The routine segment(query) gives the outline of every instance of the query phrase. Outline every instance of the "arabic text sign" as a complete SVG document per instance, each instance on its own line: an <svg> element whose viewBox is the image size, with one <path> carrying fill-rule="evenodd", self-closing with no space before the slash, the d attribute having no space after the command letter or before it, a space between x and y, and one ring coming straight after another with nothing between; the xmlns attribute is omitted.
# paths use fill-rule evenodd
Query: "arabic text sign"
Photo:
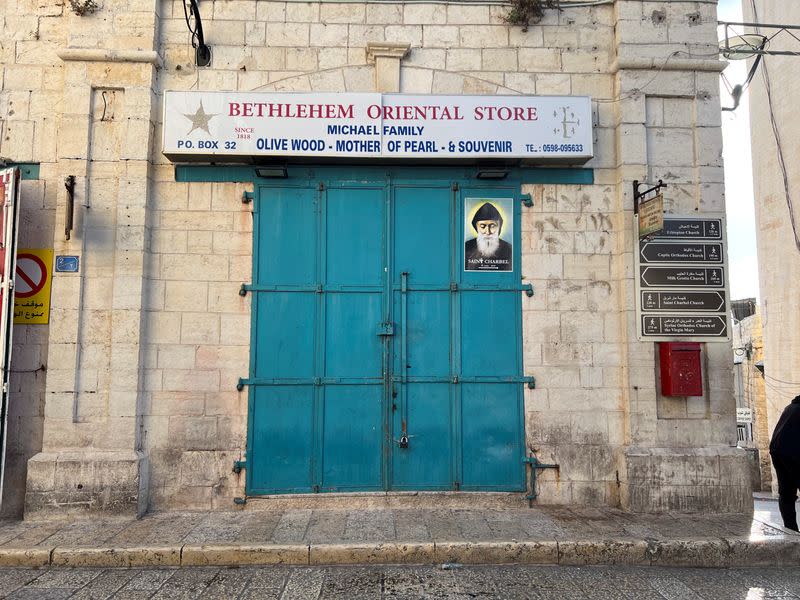
<svg viewBox="0 0 800 600"><path fill-rule="evenodd" d="M17 256L14 308L14 324L45 324L49 322L51 278L50 268L53 262L53 249L19 249Z"/></svg>
<svg viewBox="0 0 800 600"><path fill-rule="evenodd" d="M413 158L528 158L581 164L593 156L591 104L589 97L483 96L319 93L204 92L169 91L165 93L163 154L174 160L268 156Z"/></svg>
<svg viewBox="0 0 800 600"><path fill-rule="evenodd" d="M725 341L730 338L730 320L727 303L726 259L724 245L724 222L722 218L668 216L664 218L664 229L647 239L636 237L637 307L637 326L639 339L658 341ZM639 226L638 220L634 220L635 228Z"/></svg>

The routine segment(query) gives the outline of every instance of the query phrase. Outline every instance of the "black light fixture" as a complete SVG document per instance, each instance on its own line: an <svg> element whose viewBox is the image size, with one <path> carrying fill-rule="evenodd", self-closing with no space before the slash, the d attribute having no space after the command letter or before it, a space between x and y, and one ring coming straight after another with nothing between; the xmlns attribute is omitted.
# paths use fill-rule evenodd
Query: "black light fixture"
<svg viewBox="0 0 800 600"><path fill-rule="evenodd" d="M282 165L267 165L266 166L256 167L256 175L263 178L288 178L288 172L286 166Z"/></svg>
<svg viewBox="0 0 800 600"><path fill-rule="evenodd" d="M184 0L184 11L186 23L191 35L191 43L193 48L195 48L195 61L197 66L202 67L210 65L211 61L211 48L205 44L202 23L197 2L196 0L188 0L189 5L187 9L187 0ZM194 25L191 24L193 19Z"/></svg>
<svg viewBox="0 0 800 600"><path fill-rule="evenodd" d="M477 179L498 180L505 179L508 175L508 170L501 167L479 167L475 176Z"/></svg>

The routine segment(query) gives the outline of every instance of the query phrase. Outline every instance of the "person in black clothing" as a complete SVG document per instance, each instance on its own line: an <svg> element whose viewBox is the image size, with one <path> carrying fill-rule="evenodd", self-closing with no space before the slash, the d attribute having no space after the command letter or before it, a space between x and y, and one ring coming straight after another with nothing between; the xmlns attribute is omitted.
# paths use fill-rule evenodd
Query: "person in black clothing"
<svg viewBox="0 0 800 600"><path fill-rule="evenodd" d="M478 210L473 217L471 224L478 237L467 240L465 244L465 271L511 271L513 267L512 260L512 245L499 237L503 226L503 217L492 203L486 202Z"/></svg>
<svg viewBox="0 0 800 600"><path fill-rule="evenodd" d="M770 453L778 481L779 509L786 528L791 530L798 531L798 526L795 505L797 498L797 492L800 487L800 395L798 394L784 410L775 427L770 444Z"/></svg>

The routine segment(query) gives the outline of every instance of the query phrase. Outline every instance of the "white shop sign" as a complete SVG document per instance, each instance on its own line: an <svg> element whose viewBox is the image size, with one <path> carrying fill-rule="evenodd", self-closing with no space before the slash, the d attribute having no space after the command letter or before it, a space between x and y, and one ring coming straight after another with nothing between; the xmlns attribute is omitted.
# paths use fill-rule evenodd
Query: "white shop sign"
<svg viewBox="0 0 800 600"><path fill-rule="evenodd" d="M753 417L752 408L746 407L737 407L736 409L737 423L741 423L744 424L753 422Z"/></svg>
<svg viewBox="0 0 800 600"><path fill-rule="evenodd" d="M168 90L165 94L163 153L172 160L235 160L239 157L265 156L453 159L521 158L534 161L582 164L593 156L591 101L589 97L521 96L469 96L333 93L186 92Z"/></svg>

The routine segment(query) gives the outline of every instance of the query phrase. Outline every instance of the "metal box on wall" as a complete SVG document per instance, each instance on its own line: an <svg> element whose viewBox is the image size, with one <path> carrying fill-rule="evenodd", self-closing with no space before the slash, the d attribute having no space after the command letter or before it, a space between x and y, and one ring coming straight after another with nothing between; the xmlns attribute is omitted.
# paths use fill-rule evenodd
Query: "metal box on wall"
<svg viewBox="0 0 800 600"><path fill-rule="evenodd" d="M701 352L701 344L684 342L660 342L659 348L661 379L661 393L665 396L703 396Z"/></svg>

